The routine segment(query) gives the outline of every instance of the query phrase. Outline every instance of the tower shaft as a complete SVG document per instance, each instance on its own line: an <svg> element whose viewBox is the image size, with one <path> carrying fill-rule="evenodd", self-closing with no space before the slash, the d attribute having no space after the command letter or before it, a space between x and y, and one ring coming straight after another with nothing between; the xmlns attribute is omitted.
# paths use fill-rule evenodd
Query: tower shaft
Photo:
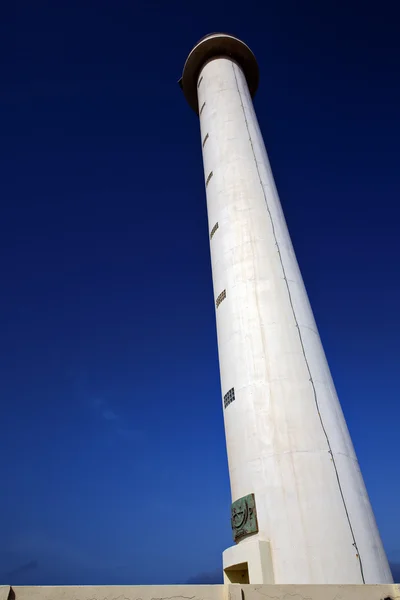
<svg viewBox="0 0 400 600"><path fill-rule="evenodd" d="M244 72L238 61L228 56L219 55L204 62L196 74L197 108L199 112L206 191L223 407L232 501L254 494L256 525L250 533L243 529L236 545L224 552L225 577L232 581L256 583L330 583L389 583L392 577L351 440L332 379L290 238ZM234 523L240 527L250 504L244 500L233 513Z"/></svg>

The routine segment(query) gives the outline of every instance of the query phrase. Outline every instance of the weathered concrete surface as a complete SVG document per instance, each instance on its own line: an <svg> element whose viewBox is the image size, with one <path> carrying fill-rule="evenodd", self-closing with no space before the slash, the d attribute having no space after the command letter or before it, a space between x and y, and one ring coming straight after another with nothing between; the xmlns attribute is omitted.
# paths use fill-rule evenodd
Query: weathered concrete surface
<svg viewBox="0 0 400 600"><path fill-rule="evenodd" d="M354 585L293 585L290 584L286 585L229 585L229 600L262 600L266 599L281 600L384 600L400 600L400 590L399 585L393 584L361 585L356 584Z"/></svg>
<svg viewBox="0 0 400 600"><path fill-rule="evenodd" d="M224 585L184 586L135 586L131 586L13 586L12 590L15 595L15 600L224 600ZM13 600L12 594L8 600Z"/></svg>
<svg viewBox="0 0 400 600"><path fill-rule="evenodd" d="M208 585L176 586L50 586L38 587L30 586L0 587L0 600L261 600L265 599L278 600L400 600L400 586L396 584L382 584L378 585Z"/></svg>
<svg viewBox="0 0 400 600"><path fill-rule="evenodd" d="M10 588L10 586L0 586L0 600L8 600L9 596Z"/></svg>

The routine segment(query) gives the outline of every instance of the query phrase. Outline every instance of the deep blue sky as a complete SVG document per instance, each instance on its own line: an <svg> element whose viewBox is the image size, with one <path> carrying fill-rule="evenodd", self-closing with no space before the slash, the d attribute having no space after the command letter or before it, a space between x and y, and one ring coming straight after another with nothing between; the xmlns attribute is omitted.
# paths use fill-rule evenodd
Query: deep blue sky
<svg viewBox="0 0 400 600"><path fill-rule="evenodd" d="M400 50L395 2L232 1L226 10L216 0L155 2L110 1L20 2L3 3L0 22L1 204L0 388L2 405L0 444L0 584L159 583L183 582L220 568L222 550L231 544L229 487L221 407L204 189L197 118L188 107L177 84L186 55L196 41L210 31L227 30L245 39L259 59L261 79L255 103L295 248L390 560L400 564L399 389L400 288L399 267Z"/></svg>

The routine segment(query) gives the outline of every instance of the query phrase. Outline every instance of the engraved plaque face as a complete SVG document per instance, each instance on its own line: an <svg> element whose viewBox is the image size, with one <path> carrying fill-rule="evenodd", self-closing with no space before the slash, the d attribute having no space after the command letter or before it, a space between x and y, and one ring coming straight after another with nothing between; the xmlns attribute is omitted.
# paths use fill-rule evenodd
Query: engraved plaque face
<svg viewBox="0 0 400 600"><path fill-rule="evenodd" d="M258 528L257 517L254 494L250 494L235 501L231 506L231 522L234 540L237 541L241 538L248 535L253 534L258 532Z"/></svg>

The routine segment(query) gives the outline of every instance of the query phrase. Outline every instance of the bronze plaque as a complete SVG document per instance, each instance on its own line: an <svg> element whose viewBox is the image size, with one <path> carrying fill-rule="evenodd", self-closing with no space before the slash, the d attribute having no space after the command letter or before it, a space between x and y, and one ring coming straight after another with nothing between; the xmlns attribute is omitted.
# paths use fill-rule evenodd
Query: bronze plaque
<svg viewBox="0 0 400 600"><path fill-rule="evenodd" d="M258 532L258 525L254 494L250 494L233 502L231 506L231 522L234 540L237 541L241 538L248 535L253 534Z"/></svg>

